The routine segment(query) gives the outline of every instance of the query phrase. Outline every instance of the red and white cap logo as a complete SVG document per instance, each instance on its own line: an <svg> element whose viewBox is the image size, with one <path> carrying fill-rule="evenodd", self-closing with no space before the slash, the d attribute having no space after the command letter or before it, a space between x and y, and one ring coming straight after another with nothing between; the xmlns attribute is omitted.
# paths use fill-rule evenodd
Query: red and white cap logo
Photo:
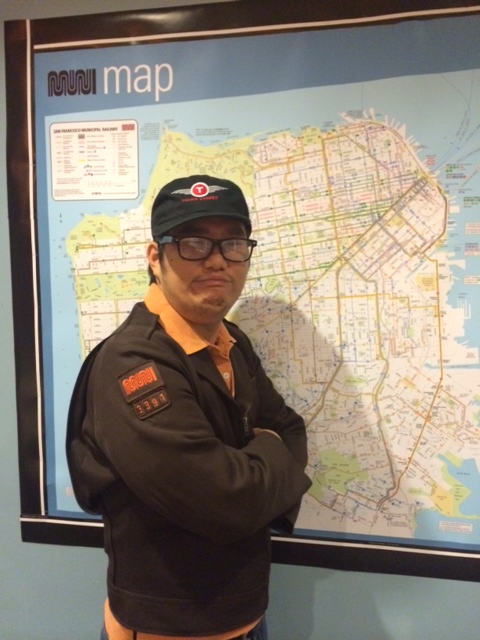
<svg viewBox="0 0 480 640"><path fill-rule="evenodd" d="M202 198L210 194L220 191L228 191L228 188L217 185L210 185L210 186L203 182L197 182L189 189L178 189L172 192L172 195L189 195L195 198ZM217 195L214 199L219 197Z"/></svg>
<svg viewBox="0 0 480 640"><path fill-rule="evenodd" d="M203 182L196 182L191 188L191 195L197 197L201 198L209 194L209 189L208 185Z"/></svg>

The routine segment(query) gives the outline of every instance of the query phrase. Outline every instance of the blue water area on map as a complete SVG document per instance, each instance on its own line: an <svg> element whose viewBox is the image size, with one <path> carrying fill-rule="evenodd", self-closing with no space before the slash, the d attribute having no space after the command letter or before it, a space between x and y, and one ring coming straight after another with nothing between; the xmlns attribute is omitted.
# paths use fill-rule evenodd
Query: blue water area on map
<svg viewBox="0 0 480 640"><path fill-rule="evenodd" d="M450 214L449 221L451 227L448 233L446 245L442 250L447 250L451 264L450 267L453 279L453 284L447 296L447 302L453 308L463 308L465 313L463 329L463 335L456 336L455 340L460 344L480 349L480 333L478 329L478 319L480 315L480 286L468 283L468 277L480 277L479 255L465 255L465 249L470 243L478 244L478 234L467 234L468 224L478 225L479 220L477 207L461 207L458 213ZM478 195L480 191L480 180L472 179L468 182L473 188L473 194ZM458 196L462 197L462 189L457 189ZM480 363L468 366L478 368Z"/></svg>
<svg viewBox="0 0 480 640"><path fill-rule="evenodd" d="M474 286L469 286L464 284L464 278L469 275L473 275L480 276L479 269L479 259L476 255L475 257L465 258L465 269L455 265L451 265L451 271L454 278L454 283L447 297L448 304L454 308L462 307L465 308L464 335L455 337L455 339L459 344L480 348L480 333L478 330L478 319L480 316L480 296L476 291ZM475 366L476 368L480 367L480 362L475 365L470 364L469 367Z"/></svg>
<svg viewBox="0 0 480 640"><path fill-rule="evenodd" d="M424 510L416 516L415 542L432 541L444 543L448 546L453 546L455 543L459 545L474 545L478 546L480 543L480 532L479 521L469 520L467 524L472 526L472 531L468 533L462 533L451 530L456 524L464 526L466 521L460 518L447 517L434 510ZM452 525L443 531L440 528L440 523L446 523Z"/></svg>

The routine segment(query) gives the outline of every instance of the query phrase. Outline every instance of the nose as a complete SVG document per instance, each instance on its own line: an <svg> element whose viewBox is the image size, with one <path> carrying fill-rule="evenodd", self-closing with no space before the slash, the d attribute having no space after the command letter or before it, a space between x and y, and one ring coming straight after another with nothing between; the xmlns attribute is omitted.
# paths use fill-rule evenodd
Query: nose
<svg viewBox="0 0 480 640"><path fill-rule="evenodd" d="M217 270L226 268L228 264L226 260L221 253L220 248L218 244L213 246L212 251L208 257L204 260L204 264L207 268L211 268Z"/></svg>

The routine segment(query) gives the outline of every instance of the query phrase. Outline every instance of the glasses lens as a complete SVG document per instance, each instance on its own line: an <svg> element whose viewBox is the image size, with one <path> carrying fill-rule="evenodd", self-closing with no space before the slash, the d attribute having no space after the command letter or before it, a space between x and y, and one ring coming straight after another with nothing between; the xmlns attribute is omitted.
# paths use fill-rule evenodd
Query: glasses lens
<svg viewBox="0 0 480 640"><path fill-rule="evenodd" d="M246 261L250 257L251 249L250 243L247 239L235 238L223 240L221 246L223 256L228 260L241 262Z"/></svg>
<svg viewBox="0 0 480 640"><path fill-rule="evenodd" d="M192 260L199 260L205 258L210 253L212 245L211 241L205 238L188 237L178 239L178 246L181 257Z"/></svg>

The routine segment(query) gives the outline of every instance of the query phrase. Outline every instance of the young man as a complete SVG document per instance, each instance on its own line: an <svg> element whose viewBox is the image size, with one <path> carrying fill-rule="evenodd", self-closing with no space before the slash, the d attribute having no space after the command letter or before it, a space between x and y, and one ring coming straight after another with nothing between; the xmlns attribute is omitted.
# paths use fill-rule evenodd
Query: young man
<svg viewBox="0 0 480 640"><path fill-rule="evenodd" d="M161 189L152 207L152 238L146 251L152 280L144 301L135 306L126 322L88 356L79 375L70 406L67 440L67 454L75 495L84 510L103 515L105 548L108 555L108 598L105 604L105 627L102 637L111 640L170 640L190 638L217 640L264 637L262 618L267 607L270 560L270 528L291 534L302 496L311 484L304 470L307 460L305 427L302 418L289 408L273 387L244 332L223 318L242 292L255 242L249 238L251 230L248 207L240 188L230 181L203 175L174 180Z"/></svg>

